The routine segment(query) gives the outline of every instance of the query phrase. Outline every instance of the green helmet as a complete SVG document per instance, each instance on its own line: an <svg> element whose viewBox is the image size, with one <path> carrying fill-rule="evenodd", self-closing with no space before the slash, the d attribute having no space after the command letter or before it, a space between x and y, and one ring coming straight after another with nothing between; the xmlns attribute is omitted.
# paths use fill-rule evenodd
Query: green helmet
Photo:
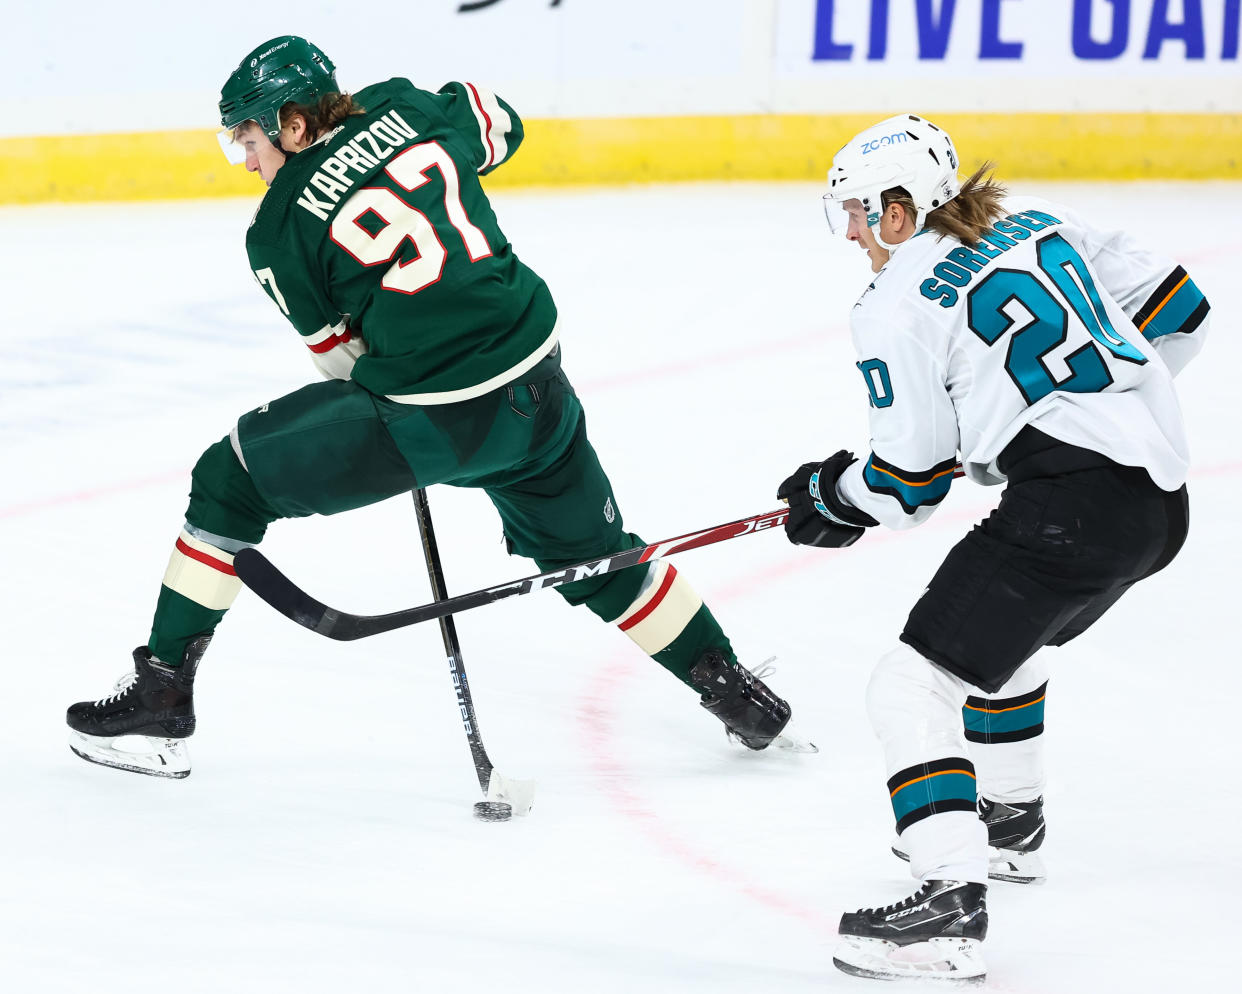
<svg viewBox="0 0 1242 994"><path fill-rule="evenodd" d="M339 92L335 77L335 66L323 52L304 38L289 35L275 38L262 44L246 55L222 88L219 105L222 127L231 129L249 120L255 120L273 142L277 142L280 131L279 109L290 101L308 105L324 93Z"/></svg>

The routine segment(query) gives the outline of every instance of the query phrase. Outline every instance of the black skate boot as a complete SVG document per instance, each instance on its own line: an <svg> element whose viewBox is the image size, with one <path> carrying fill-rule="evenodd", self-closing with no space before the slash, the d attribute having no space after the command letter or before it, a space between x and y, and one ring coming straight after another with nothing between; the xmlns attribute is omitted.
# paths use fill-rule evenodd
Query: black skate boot
<svg viewBox="0 0 1242 994"><path fill-rule="evenodd" d="M986 885L952 880L928 880L908 899L883 908L864 909L843 915L839 927L841 942L834 954L834 965L850 975L887 980L910 977L946 980L983 982L986 972L980 946L987 933Z"/></svg>
<svg viewBox="0 0 1242 994"><path fill-rule="evenodd" d="M700 705L724 722L727 736L753 750L764 750L777 739L782 747L802 751L818 751L813 745L782 735L791 718L791 709L787 702L772 692L761 679L739 664L732 665L717 650L707 650L691 670L689 675L694 686L702 695Z"/></svg>
<svg viewBox="0 0 1242 994"><path fill-rule="evenodd" d="M198 664L211 639L210 633L192 640L186 647L180 668L171 667L153 657L145 646L133 650L134 670L117 681L113 694L101 700L74 704L67 711L71 750L85 760L107 766L150 775L178 778L186 777L190 771L189 755L184 740L193 734L196 721L193 705L193 682ZM121 749L114 745L115 740L124 737L139 749Z"/></svg>
<svg viewBox="0 0 1242 994"><path fill-rule="evenodd" d="M1024 884L1043 884L1047 878L1042 858L1036 853L1044 841L1045 827L1042 798L1029 802L1000 802L981 797L979 804L979 814L989 831L989 879ZM892 843L892 853L907 862L909 857L899 838Z"/></svg>
<svg viewBox="0 0 1242 994"><path fill-rule="evenodd" d="M1042 859L1037 852L1044 840L1045 828L1042 797L1030 802L1002 802L981 798L979 802L980 816L989 830L989 879L1026 884L1043 884L1047 878Z"/></svg>

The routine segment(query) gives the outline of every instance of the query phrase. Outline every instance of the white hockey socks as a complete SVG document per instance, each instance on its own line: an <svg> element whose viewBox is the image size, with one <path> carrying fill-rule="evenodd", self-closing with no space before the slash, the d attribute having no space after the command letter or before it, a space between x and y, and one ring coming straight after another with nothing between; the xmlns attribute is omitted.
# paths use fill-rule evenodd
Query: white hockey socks
<svg viewBox="0 0 1242 994"><path fill-rule="evenodd" d="M1045 784L1043 747L1044 710L1049 668L1041 653L1037 653L1019 668L994 697L967 696L962 712L965 735L976 763L980 794L991 800L1006 802L1032 802L1043 795Z"/></svg>
<svg viewBox="0 0 1242 994"><path fill-rule="evenodd" d="M945 879L985 883L988 878L988 835L977 813L976 771L969 757L962 724L962 709L967 696L967 686L903 643L884 656L875 667L867 692L868 713L884 751L890 797L903 849L909 854L912 874L920 880Z"/></svg>

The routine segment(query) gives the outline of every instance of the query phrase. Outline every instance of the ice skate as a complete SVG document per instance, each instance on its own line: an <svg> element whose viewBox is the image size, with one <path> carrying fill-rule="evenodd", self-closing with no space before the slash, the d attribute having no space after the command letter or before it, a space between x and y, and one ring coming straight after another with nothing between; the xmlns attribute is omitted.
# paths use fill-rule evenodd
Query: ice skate
<svg viewBox="0 0 1242 994"><path fill-rule="evenodd" d="M180 668L171 667L152 657L146 646L133 650L134 670L118 680L111 695L97 701L75 703L67 711L71 750L83 760L119 769L156 776L182 778L191 772L186 740L196 729L192 690L196 667L212 636L206 634L188 643Z"/></svg>
<svg viewBox="0 0 1242 994"><path fill-rule="evenodd" d="M789 704L771 691L759 676L739 664L730 665L719 651L708 650L690 671L693 686L702 694L701 705L721 720L730 739L756 751L770 747L789 751L812 753L819 751L815 745L788 730L791 713ZM761 668L760 672L767 674L771 670Z"/></svg>
<svg viewBox="0 0 1242 994"><path fill-rule="evenodd" d="M1045 834L1042 797L1030 802L1004 803L981 798L979 802L980 817L988 828L989 838L989 879L1022 884L1043 884L1046 879L1046 871L1041 857L1037 851L1042 844ZM908 862L909 857L898 837L892 844L893 854Z"/></svg>
<svg viewBox="0 0 1242 994"><path fill-rule="evenodd" d="M924 882L915 895L889 906L843 914L839 928L840 942L834 953L834 966L851 975L874 979L891 980L914 977L946 981L981 983L987 975L980 948L987 932L986 885L959 881L932 880Z"/></svg>
<svg viewBox="0 0 1242 994"><path fill-rule="evenodd" d="M1041 857L1037 851L1043 843L1045 834L1042 797L1030 802L996 802L983 798L979 799L980 816L987 826L989 834L989 879L1025 884L1043 884L1046 879L1046 871Z"/></svg>

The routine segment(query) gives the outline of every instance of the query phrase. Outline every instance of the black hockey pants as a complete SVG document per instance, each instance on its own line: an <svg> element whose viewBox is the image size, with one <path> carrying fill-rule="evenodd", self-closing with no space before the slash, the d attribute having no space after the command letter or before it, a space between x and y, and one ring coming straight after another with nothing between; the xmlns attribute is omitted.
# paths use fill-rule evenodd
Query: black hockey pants
<svg viewBox="0 0 1242 994"><path fill-rule="evenodd" d="M1095 452L1066 444L1027 426L1005 450L999 463L1009 482L998 507L952 549L908 617L901 639L951 673L992 694L1000 689L1020 665L1042 646L1065 644L1095 623L1133 584L1167 567L1183 545L1188 531L1188 494L1185 486L1172 494L1159 488L1144 469L1120 465Z"/></svg>

